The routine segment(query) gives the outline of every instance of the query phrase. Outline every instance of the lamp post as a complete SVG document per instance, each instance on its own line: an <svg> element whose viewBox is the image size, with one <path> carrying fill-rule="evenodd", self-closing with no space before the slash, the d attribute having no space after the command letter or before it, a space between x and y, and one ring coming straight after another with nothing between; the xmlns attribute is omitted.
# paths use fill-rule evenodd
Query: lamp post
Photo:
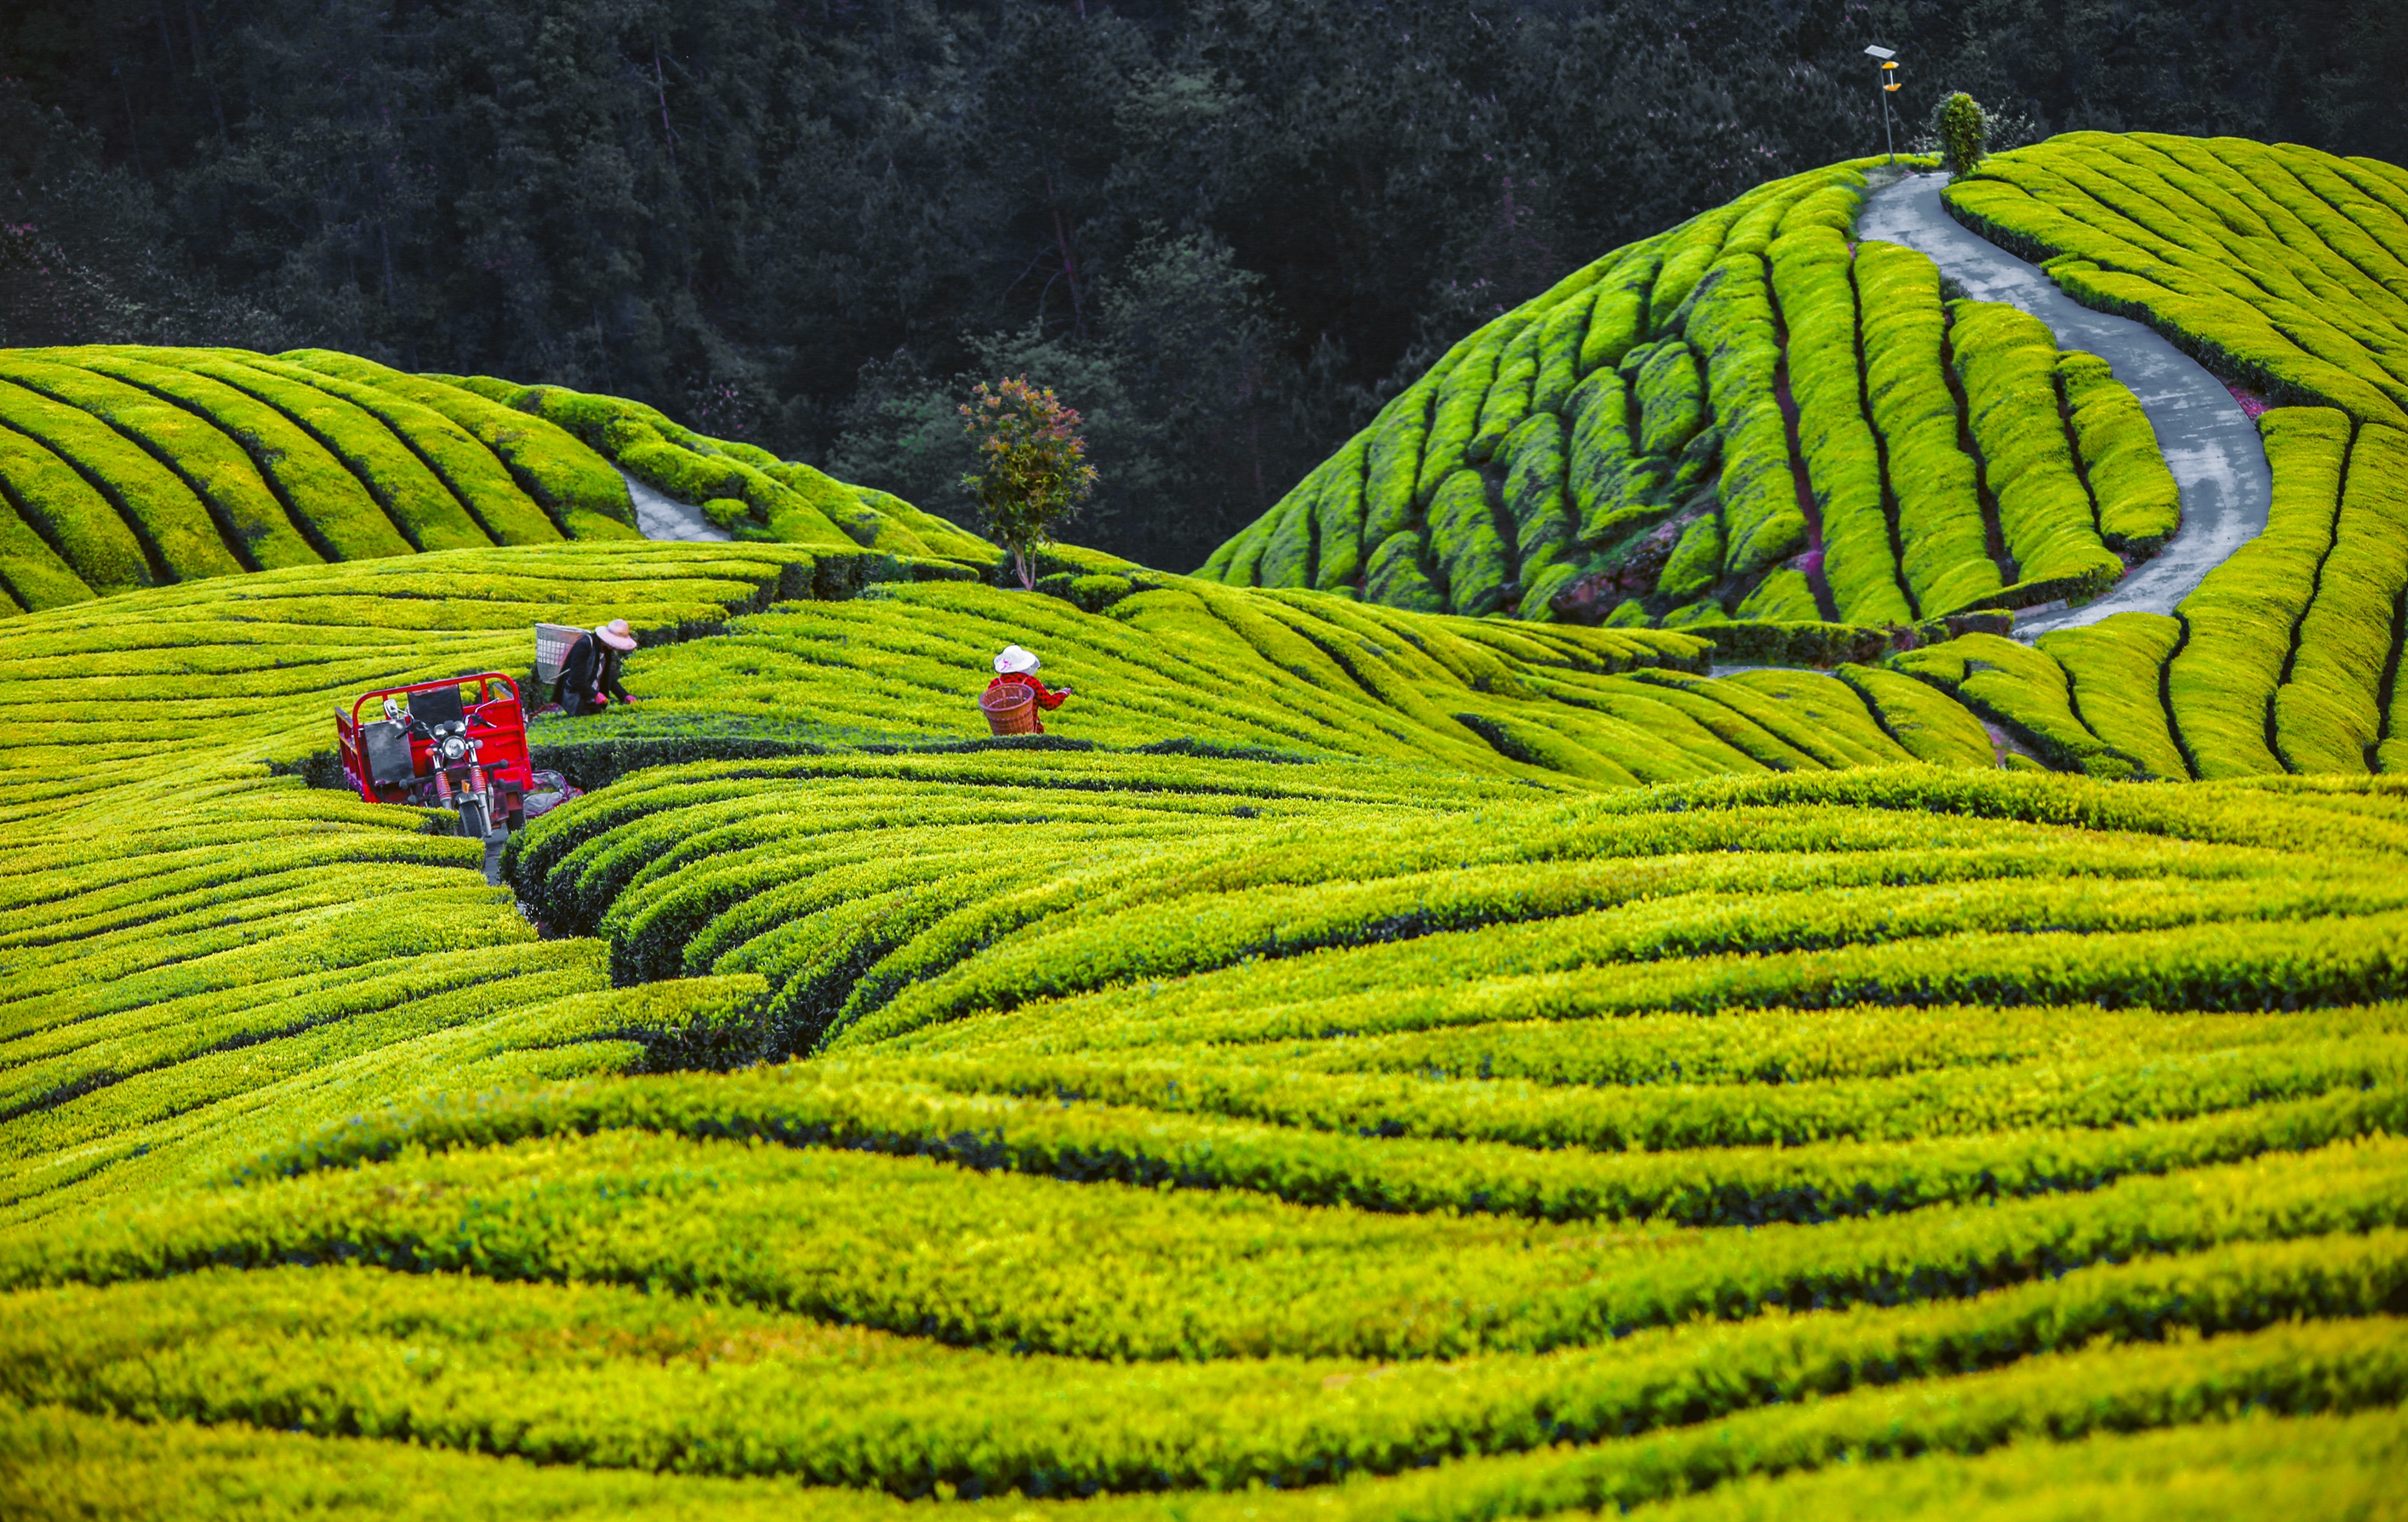
<svg viewBox="0 0 2408 1522"><path fill-rule="evenodd" d="M1894 131L1892 125L1891 98L1900 87L1895 50L1875 45L1864 48L1864 53L1877 61L1877 80L1880 84L1885 123L1885 136L1890 165L1895 165Z"/></svg>

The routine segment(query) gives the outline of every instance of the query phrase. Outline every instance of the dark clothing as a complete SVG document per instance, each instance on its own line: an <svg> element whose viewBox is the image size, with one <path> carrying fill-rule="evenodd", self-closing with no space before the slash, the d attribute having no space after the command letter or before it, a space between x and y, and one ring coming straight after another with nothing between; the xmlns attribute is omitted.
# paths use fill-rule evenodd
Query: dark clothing
<svg viewBox="0 0 2408 1522"><path fill-rule="evenodd" d="M598 711L605 706L599 699L606 693L613 700L624 703L631 699L619 680L624 654L588 633L580 637L568 650L555 690L555 696L566 713L573 716Z"/></svg>
<svg viewBox="0 0 2408 1522"><path fill-rule="evenodd" d="M1051 692L1031 673L1006 673L997 675L990 683L987 691L991 692L1007 684L1017 685L1028 689L1038 708L1044 711L1058 709L1070 694ZM1040 734L1045 732L1041 722L1037 725L1034 732Z"/></svg>

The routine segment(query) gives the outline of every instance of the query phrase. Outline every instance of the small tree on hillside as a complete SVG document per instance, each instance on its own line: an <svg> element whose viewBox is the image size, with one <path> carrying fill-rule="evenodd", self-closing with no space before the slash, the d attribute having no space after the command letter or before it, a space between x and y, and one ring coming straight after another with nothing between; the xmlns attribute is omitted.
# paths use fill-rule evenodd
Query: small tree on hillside
<svg viewBox="0 0 2408 1522"><path fill-rule="evenodd" d="M1025 588L1034 589L1033 555L1093 493L1097 472L1082 461L1086 443L1078 435L1082 415L1058 401L1051 389L1034 387L1025 376L975 386L970 402L959 408L967 431L973 436L982 471L961 478L978 500L988 528L1013 554L1015 567Z"/></svg>
<svg viewBox="0 0 2408 1522"><path fill-rule="evenodd" d="M1969 93L1957 92L1946 96L1934 113L1934 124L1947 171L1956 178L1965 175L1976 168L1986 154L1990 122L1989 116Z"/></svg>

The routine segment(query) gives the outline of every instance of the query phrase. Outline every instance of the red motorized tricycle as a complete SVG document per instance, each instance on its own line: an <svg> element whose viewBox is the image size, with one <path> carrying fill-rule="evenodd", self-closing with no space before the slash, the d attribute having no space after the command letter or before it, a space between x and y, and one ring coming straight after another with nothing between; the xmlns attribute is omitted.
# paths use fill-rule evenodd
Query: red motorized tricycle
<svg viewBox="0 0 2408 1522"><path fill-rule="evenodd" d="M499 825L514 832L523 823L523 799L533 785L523 704L515 682L501 673L486 672L369 692L337 715L338 749L347 780L365 800L403 803L456 811L460 835L483 840ZM363 720L362 710L381 698L381 718Z"/></svg>

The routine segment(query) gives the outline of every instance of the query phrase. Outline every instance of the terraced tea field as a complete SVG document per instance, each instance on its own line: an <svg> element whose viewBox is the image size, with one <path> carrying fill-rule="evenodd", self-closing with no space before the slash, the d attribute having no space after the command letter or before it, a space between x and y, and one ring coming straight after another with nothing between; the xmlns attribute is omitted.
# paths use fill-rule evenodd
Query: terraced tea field
<svg viewBox="0 0 2408 1522"><path fill-rule="evenodd" d="M1729 618L1895 625L1976 608L2014 608L2098 594L2162 545L2179 524L2179 495L2134 397L2094 355L2059 352L2044 326L2011 307L1947 298L1931 259L1894 244L1851 240L1868 174L1895 175L1871 159L1781 179L1660 236L1617 251L1467 337L1340 453L1215 555L1198 574L1240 585L1313 587L1398 606L1670 625Z"/></svg>
<svg viewBox="0 0 2408 1522"><path fill-rule="evenodd" d="M1398 533L1421 535L1422 605L1329 585L1242 585L1240 547L1199 578L1057 546L1022 593L997 552L944 520L612 399L480 378L410 378L337 355L0 354L8 383L228 500L254 478L308 555L150 575L0 618L0 1515L95 1516L1660 1518L2378 1515L2408 1469L2408 794L2394 770L2404 587L2400 428L2340 388L2289 393L2261 420L2276 495L2268 529L2171 615L2122 614L2022 643L2000 606L2140 553L2084 409L2124 404L2080 356L1940 292L1906 256L1848 245L1865 165L1784 180L1599 269L1553 315L1481 336L1266 523L1307 582L1344 550L1343 513L1457 450ZM513 838L488 886L479 847L427 812L331 788L327 709L353 694L462 671L523 671L534 624L620 615L638 703L600 718L537 722L538 761L589 789ZM1545 420L1582 449L1622 439L1625 477L1691 476L1679 507L1646 495L1610 510L1717 524L1713 580L1598 625L1449 603L1465 481L1544 487ZM552 538L410 540L363 465L346 489L190 418L254 372L294 428L343 437L302 388L385 419L453 421ZM2108 183L2292 151L2077 136L1997 158L1952 193L2000 226L2099 227ZM2053 432L1928 429L1918 477L1806 292L1861 291L1885 264L1926 357L1891 400L1971 408L1966 396L2056 397ZM600 540L526 484L623 472L727 521L720 545ZM2216 225L2250 292L2340 287L2293 225L2232 189ZM1077 694L1039 738L991 739L971 705L1008 640ZM1975 481L1966 554L1917 560L1889 533L1918 479ZM2358 358L2292 334L2321 365L2388 363L2381 280L2327 314ZM1836 605L1852 501L1897 601ZM402 542L331 554L300 524L383 524ZM1573 394L1619 390L1623 432L1566 428ZM1993 467L2019 439L2047 465L2014 511ZM2198 251L2122 239L2210 280Z"/></svg>
<svg viewBox="0 0 2408 1522"><path fill-rule="evenodd" d="M138 588L245 572L449 549L640 538L624 471L697 505L726 497L725 524L751 538L917 554L986 556L984 542L882 494L866 494L748 446L702 438L636 404L540 387L527 407L507 406L529 391L411 376L351 356L312 350L274 357L243 352L94 346L0 352L0 611L50 609Z"/></svg>

